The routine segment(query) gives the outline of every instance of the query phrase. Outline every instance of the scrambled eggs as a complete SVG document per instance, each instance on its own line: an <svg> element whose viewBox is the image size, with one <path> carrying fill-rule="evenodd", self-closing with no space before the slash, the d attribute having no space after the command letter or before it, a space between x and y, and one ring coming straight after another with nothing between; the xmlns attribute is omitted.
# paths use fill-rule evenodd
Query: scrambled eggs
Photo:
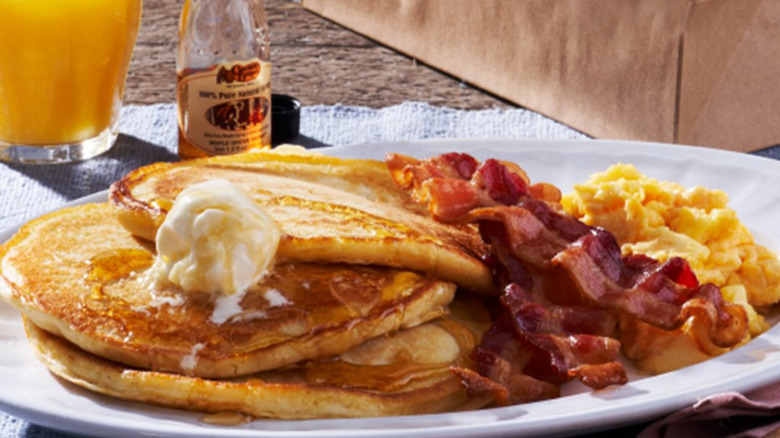
<svg viewBox="0 0 780 438"><path fill-rule="evenodd" d="M728 196L722 191L698 187L687 189L676 183L656 180L645 176L631 164L615 164L603 172L594 174L585 182L576 186L574 192L564 196L561 201L566 212L588 224L605 228L615 235L624 255L642 253L661 261L677 256L687 259L701 283L710 282L720 287L725 300L743 305L748 313L751 335L755 336L766 330L767 324L752 306L766 306L780 301L780 261L775 253L755 243L750 232L739 220L735 212L727 206ZM663 372L703 360L722 351L697 344L693 338L666 332L666 336L646 326L631 326L623 329L631 339L627 346L630 351L634 347L640 368L650 372Z"/></svg>

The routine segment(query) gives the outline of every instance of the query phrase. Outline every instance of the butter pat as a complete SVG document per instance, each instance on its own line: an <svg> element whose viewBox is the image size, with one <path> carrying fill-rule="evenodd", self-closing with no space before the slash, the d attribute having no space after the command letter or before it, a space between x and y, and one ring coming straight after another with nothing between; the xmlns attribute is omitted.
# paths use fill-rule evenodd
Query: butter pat
<svg viewBox="0 0 780 438"><path fill-rule="evenodd" d="M187 292L229 295L242 294L252 285L258 282L267 271L273 260L279 243L281 232L271 217L240 188L226 180L216 179L193 185L180 193L156 235L157 260L153 269L157 277L177 285Z"/></svg>
<svg viewBox="0 0 780 438"><path fill-rule="evenodd" d="M286 144L281 144L273 148L272 152L279 154L288 155L315 156L322 156L322 153L310 150L302 146L293 144Z"/></svg>

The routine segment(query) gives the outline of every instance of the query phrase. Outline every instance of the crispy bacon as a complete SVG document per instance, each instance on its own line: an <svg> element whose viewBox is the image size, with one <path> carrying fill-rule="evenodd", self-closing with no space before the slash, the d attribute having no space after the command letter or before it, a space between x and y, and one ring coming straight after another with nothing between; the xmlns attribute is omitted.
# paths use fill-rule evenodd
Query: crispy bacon
<svg viewBox="0 0 780 438"><path fill-rule="evenodd" d="M556 384L560 384L578 376L576 370L585 365L596 367L615 361L620 349L619 342L607 336L614 333L616 321L610 314L594 309L589 309L588 315L600 321L585 322L576 316L578 309L555 306L544 306L534 301L531 293L516 284L509 284L500 300L505 312L500 315L477 348L474 356L483 374L490 375L490 368L498 356L510 362L512 374L526 374L536 379ZM602 387L599 379L592 379L592 384Z"/></svg>
<svg viewBox="0 0 780 438"><path fill-rule="evenodd" d="M673 258L661 263L644 256L620 257L619 247L613 236L600 228L593 233L582 237L554 257L553 262L564 267L578 285L581 292L603 307L614 309L665 330L677 329L692 317L696 316L699 322L707 325L711 342L720 347L734 346L743 339L747 330L747 318L743 307L724 302L719 289L711 284L700 285L686 261L680 258Z"/></svg>
<svg viewBox="0 0 780 438"><path fill-rule="evenodd" d="M621 363L613 362L601 364L596 365L584 364L572 370L571 375L578 378L581 382L590 387L595 388L605 388L612 385L622 385L627 383L627 377L624 369Z"/></svg>
<svg viewBox="0 0 780 438"><path fill-rule="evenodd" d="M570 240L566 233L575 231L557 232L536 216L533 210L519 206L501 206L473 209L461 217L462 222L479 224L480 232L484 241L494 247L494 251L502 251L495 247L506 247L506 256L512 257L538 269L547 269L551 267L553 257L570 244ZM587 232L589 227L582 231Z"/></svg>
<svg viewBox="0 0 780 438"><path fill-rule="evenodd" d="M667 330L674 329L690 321L716 345L724 347L735 345L743 339L747 329L747 318L743 307L724 302L717 287L708 284L700 285L687 263L678 258L662 263L644 256L623 257L613 236L605 230L588 226L559 211L560 191L548 184L532 184L518 166L494 160L479 162L469 155L452 153L425 160L393 154L387 156L388 167L398 186L408 191L416 201L428 206L430 214L439 221L450 223L476 223L490 250L484 261L492 267L496 284L505 290L501 300L503 310L474 352L480 375L498 383L511 392L519 389L510 382L541 381L556 385L576 377L594 389L626 382L623 367L615 361L620 345L614 336L616 318L634 318ZM523 400L540 392L533 390L517 397ZM555 278L562 275L570 279L561 282ZM591 323L599 319L607 322L602 325Z"/></svg>
<svg viewBox="0 0 780 438"><path fill-rule="evenodd" d="M513 315L519 328L525 332L543 334L577 333L602 337L614 335L618 320L608 311L594 307L575 305L566 306L547 303L543 304L539 303L528 290L517 284L508 284L500 300L503 308Z"/></svg>
<svg viewBox="0 0 780 438"><path fill-rule="evenodd" d="M554 186L544 183L530 185L526 174L518 165L493 159L489 159L481 163L469 155L460 153L448 153L422 161L399 154L390 154L385 158L392 177L399 187L408 191L416 201L422 204L428 204L431 215L438 220L446 222L461 218L463 214L474 208L498 205L512 205L523 199L536 199L548 201L559 201L561 192Z"/></svg>
<svg viewBox="0 0 780 438"><path fill-rule="evenodd" d="M560 393L559 386L539 380L523 374L508 374L508 363L503 359L492 368L494 374L489 378L481 375L467 368L452 367L451 371L459 378L462 384L466 389L469 396L474 397L486 394L490 395L497 405L510 405L530 402L558 397Z"/></svg>

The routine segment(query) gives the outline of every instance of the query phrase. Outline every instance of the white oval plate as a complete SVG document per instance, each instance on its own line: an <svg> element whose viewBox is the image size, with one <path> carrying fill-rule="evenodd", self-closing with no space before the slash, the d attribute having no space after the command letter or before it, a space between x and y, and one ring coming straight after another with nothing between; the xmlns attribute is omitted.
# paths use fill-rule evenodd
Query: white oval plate
<svg viewBox="0 0 780 438"><path fill-rule="evenodd" d="M0 305L0 409L34 423L65 431L100 436L276 437L400 437L411 433L426 437L517 436L583 433L647 420L691 404L699 398L724 391L745 391L780 380L780 324L739 349L703 363L659 376L643 378L634 375L626 386L599 391L583 391L575 385L565 388L566 396L553 400L472 412L385 418L296 421L257 420L238 427L216 427L203 423L199 414L122 401L94 394L56 379L36 360L27 344L17 311L4 303ZM480 159L494 157L518 162L533 180L555 183L566 193L575 184L617 162L632 163L649 176L678 182L686 186L701 185L726 191L731 197L731 205L760 241L777 251L780 231L776 225L780 212L780 162L750 155L694 147L618 141L498 140L430 140L373 144L320 149L325 153L342 157L382 158L388 151L423 157L454 151L467 152ZM70 203L104 202L106 193L101 192ZM0 233L0 241L6 241L18 228L14 227Z"/></svg>

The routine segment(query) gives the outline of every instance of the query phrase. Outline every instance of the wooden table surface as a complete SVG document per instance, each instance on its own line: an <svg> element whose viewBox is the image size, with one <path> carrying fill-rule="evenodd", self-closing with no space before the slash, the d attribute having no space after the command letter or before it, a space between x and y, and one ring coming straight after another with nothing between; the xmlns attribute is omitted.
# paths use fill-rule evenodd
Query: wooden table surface
<svg viewBox="0 0 780 438"><path fill-rule="evenodd" d="M418 62L326 20L302 8L299 2L288 0L264 0L269 19L273 72L272 87L274 92L296 96L304 105L325 104L357 105L378 108L411 100L427 102L433 105L465 109L508 108L512 105ZM183 0L144 0L143 18L127 81L125 104L146 104L175 102L175 58L178 35L178 22Z"/></svg>

